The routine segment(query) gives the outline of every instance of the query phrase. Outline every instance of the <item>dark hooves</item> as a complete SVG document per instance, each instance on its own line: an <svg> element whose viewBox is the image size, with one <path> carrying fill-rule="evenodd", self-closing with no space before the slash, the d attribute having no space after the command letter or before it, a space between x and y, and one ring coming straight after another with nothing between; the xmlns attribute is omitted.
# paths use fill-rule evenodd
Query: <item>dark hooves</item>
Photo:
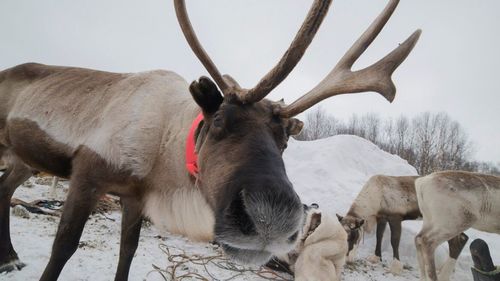
<svg viewBox="0 0 500 281"><path fill-rule="evenodd" d="M25 267L26 265L26 264L17 259L16 260L8 262L8 263L1 265L0 266L0 273L4 273L13 271L17 270L18 271Z"/></svg>

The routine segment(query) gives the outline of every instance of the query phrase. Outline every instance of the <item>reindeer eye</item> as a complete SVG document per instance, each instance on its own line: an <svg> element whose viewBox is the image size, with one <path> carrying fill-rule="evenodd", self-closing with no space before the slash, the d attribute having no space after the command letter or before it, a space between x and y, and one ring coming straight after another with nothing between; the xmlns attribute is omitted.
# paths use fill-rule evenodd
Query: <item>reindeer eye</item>
<svg viewBox="0 0 500 281"><path fill-rule="evenodd" d="M297 239L299 231L298 233L298 231L296 232L288 238L288 241L291 243L295 241Z"/></svg>
<svg viewBox="0 0 500 281"><path fill-rule="evenodd" d="M223 118L219 115L221 114L217 113L214 116L213 121L213 125L216 127L222 127L223 125Z"/></svg>

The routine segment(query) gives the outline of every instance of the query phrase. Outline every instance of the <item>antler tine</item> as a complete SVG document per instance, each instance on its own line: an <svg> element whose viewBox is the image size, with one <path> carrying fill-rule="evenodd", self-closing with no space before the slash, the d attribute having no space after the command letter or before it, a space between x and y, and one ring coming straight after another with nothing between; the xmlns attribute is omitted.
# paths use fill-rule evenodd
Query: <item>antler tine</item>
<svg viewBox="0 0 500 281"><path fill-rule="evenodd" d="M262 99L284 80L297 64L300 60L313 39L329 9L332 0L315 0L312 5L305 20L291 44L276 66L267 73L259 82L255 87L249 90L239 92L239 99L244 103L249 103L256 102Z"/></svg>
<svg viewBox="0 0 500 281"><path fill-rule="evenodd" d="M353 72L351 69L353 65L373 41L385 25L399 3L399 0L391 0L382 12L362 35L346 53L332 71L315 87L292 104L283 108L280 115L284 117L289 117L294 116L302 112L311 107L315 104L325 99L336 95L372 91L377 92L386 98L391 103L394 98L396 89L391 77L396 68L403 62L412 50L419 38L422 30L417 30L406 40L390 53L374 64L361 70Z"/></svg>
<svg viewBox="0 0 500 281"><path fill-rule="evenodd" d="M381 31L392 15L396 8L399 3L399 0L391 0L384 9L372 23L368 28L356 41L340 60L336 66L336 68L345 68L350 69L357 60L362 55L375 39Z"/></svg>
<svg viewBox="0 0 500 281"><path fill-rule="evenodd" d="M185 37L192 50L201 62L224 94L228 94L231 89L223 78L219 71L206 52L203 48L196 35L194 31L188 16L186 6L184 0L174 0L174 4L177 17L179 23Z"/></svg>

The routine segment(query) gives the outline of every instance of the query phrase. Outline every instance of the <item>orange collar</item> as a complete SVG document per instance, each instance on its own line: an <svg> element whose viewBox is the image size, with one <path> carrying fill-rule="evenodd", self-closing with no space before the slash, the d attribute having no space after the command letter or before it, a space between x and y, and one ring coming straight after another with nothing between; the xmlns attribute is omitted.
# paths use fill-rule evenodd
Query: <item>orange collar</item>
<svg viewBox="0 0 500 281"><path fill-rule="evenodd" d="M195 150L196 146L195 133L200 123L204 118L201 112L195 119L191 125L186 141L186 151L185 155L186 163L186 167L188 171L193 177L197 178L198 174L197 155Z"/></svg>

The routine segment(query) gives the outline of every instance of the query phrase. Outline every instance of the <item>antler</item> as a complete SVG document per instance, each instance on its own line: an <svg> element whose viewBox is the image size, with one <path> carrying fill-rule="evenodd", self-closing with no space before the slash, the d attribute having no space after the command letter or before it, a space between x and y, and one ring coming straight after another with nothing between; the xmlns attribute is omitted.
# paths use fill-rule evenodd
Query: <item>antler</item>
<svg viewBox="0 0 500 281"><path fill-rule="evenodd" d="M250 89L246 95L239 97L248 102L255 102L261 100L286 78L300 60L313 39L329 9L332 0L315 0L305 20L291 44L276 66L267 73L253 89Z"/></svg>
<svg viewBox="0 0 500 281"><path fill-rule="evenodd" d="M184 0L174 0L176 14L182 30L191 48L220 88L224 95L237 95L239 100L243 103L252 103L261 100L286 78L300 60L310 44L323 20L327 13L332 0L315 0L305 20L290 46L276 66L267 73L253 89L242 89L231 76L227 75L222 76L198 40L190 22L187 13Z"/></svg>
<svg viewBox="0 0 500 281"><path fill-rule="evenodd" d="M219 87L221 91L225 94L229 93L230 88L222 76L217 68L201 45L193 29L187 13L185 2L184 0L174 0L174 4L177 17L179 23L185 37L192 50L207 70L216 83Z"/></svg>
<svg viewBox="0 0 500 281"><path fill-rule="evenodd" d="M404 61L415 45L421 33L421 29L416 31L403 43L383 58L369 67L353 72L351 69L353 65L374 40L390 18L398 4L400 0L391 0L382 12L369 27L345 54L334 68L319 84L303 96L289 106L282 108L280 115L287 118L294 116L304 111L319 102L325 99L336 95L372 91L379 93L391 102L395 96L396 89L391 77L396 68Z"/></svg>

